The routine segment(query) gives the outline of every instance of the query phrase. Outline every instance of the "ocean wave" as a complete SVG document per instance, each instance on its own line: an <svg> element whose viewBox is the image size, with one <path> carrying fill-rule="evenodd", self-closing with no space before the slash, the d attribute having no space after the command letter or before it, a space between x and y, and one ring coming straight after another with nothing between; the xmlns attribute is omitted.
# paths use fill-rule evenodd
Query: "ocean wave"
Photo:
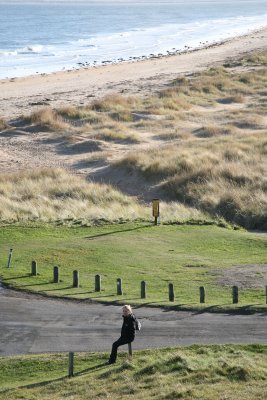
<svg viewBox="0 0 267 400"><path fill-rule="evenodd" d="M30 45L22 48L18 48L13 50L0 50L0 55L7 56L27 55L51 55L55 54L51 51L54 46L38 45Z"/></svg>
<svg viewBox="0 0 267 400"><path fill-rule="evenodd" d="M18 54L29 54L27 53L34 54L39 54L43 52L45 46L41 45L34 45L32 46L28 46L21 49L18 49Z"/></svg>
<svg viewBox="0 0 267 400"><path fill-rule="evenodd" d="M19 53L16 51L1 51L0 49L0 56L15 56Z"/></svg>

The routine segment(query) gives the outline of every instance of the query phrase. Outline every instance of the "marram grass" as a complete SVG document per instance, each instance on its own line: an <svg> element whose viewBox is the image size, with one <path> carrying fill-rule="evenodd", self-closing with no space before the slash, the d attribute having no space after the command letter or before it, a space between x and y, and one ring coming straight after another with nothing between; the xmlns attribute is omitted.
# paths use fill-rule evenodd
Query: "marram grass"
<svg viewBox="0 0 267 400"><path fill-rule="evenodd" d="M139 203L135 198L127 196L110 185L89 182L78 176L61 169L36 169L38 170L11 174L2 174L0 178L0 221L5 222L25 222L30 221L55 222L66 224L73 224L90 225L95 223L140 220L151 220L151 206ZM178 203L161 203L163 221L168 222L176 221L183 222L190 220L211 220L208 216L194 208L190 208Z"/></svg>

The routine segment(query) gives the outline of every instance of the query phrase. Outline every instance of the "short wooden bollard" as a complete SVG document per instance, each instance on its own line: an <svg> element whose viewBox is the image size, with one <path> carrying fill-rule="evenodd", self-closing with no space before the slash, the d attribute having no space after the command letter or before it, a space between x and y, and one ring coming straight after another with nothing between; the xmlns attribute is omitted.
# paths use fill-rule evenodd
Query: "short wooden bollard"
<svg viewBox="0 0 267 400"><path fill-rule="evenodd" d="M145 281L141 281L141 298L144 299L146 298L146 283Z"/></svg>
<svg viewBox="0 0 267 400"><path fill-rule="evenodd" d="M203 286L199 288L200 296L200 303L205 303L205 289Z"/></svg>
<svg viewBox="0 0 267 400"><path fill-rule="evenodd" d="M100 275L96 275L95 278L95 290L96 292L100 292L101 290L101 277Z"/></svg>
<svg viewBox="0 0 267 400"><path fill-rule="evenodd" d="M174 285L171 283L169 283L169 301L172 302L174 301Z"/></svg>
<svg viewBox="0 0 267 400"><path fill-rule="evenodd" d="M123 279L119 278L117 280L117 295L121 295L123 294L122 289L122 280Z"/></svg>
<svg viewBox="0 0 267 400"><path fill-rule="evenodd" d="M132 343L128 343L128 355L129 359L132 359Z"/></svg>
<svg viewBox="0 0 267 400"><path fill-rule="evenodd" d="M232 288L232 292L233 304L237 304L239 299L238 298L238 288L237 286L233 286Z"/></svg>
<svg viewBox="0 0 267 400"><path fill-rule="evenodd" d="M76 269L74 272L73 270L73 286L74 288L78 288L79 286L79 273Z"/></svg>
<svg viewBox="0 0 267 400"><path fill-rule="evenodd" d="M68 371L68 375L69 377L73 377L74 375L74 352L69 352L69 360Z"/></svg>
<svg viewBox="0 0 267 400"><path fill-rule="evenodd" d="M32 276L37 276L38 274L37 267L37 263L36 261L32 261L31 268L31 272Z"/></svg>
<svg viewBox="0 0 267 400"><path fill-rule="evenodd" d="M54 266L53 271L53 282L55 283L59 283L59 268L58 266Z"/></svg>
<svg viewBox="0 0 267 400"><path fill-rule="evenodd" d="M13 249L11 248L10 248L8 260L8 267L9 269L11 265L11 261Z"/></svg>

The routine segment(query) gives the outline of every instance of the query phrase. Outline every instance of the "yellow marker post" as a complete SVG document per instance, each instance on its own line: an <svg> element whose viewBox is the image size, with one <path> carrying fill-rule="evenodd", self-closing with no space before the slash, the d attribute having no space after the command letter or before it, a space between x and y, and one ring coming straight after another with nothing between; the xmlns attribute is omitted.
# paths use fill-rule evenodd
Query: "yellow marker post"
<svg viewBox="0 0 267 400"><path fill-rule="evenodd" d="M152 213L155 219L155 225L157 225L157 221L160 214L159 213L159 199L153 199L152 202Z"/></svg>

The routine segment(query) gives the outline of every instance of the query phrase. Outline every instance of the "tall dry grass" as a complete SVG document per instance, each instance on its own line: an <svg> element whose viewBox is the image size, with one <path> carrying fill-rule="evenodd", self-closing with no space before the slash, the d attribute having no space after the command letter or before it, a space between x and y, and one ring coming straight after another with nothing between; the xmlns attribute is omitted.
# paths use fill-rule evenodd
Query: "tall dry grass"
<svg viewBox="0 0 267 400"><path fill-rule="evenodd" d="M57 221L68 223L92 224L102 221L110 222L134 220L140 219L151 220L151 207L138 203L136 199L125 195L109 185L89 182L62 169L43 169L12 174L1 175L0 180L0 221L42 221L46 222ZM185 222L189 220L206 220L206 215L192 208L188 208L175 203L169 204L161 203L163 217L162 222L171 222L176 221Z"/></svg>
<svg viewBox="0 0 267 400"><path fill-rule="evenodd" d="M10 127L8 123L5 119L1 118L0 119L0 131L7 129Z"/></svg>
<svg viewBox="0 0 267 400"><path fill-rule="evenodd" d="M46 221L70 219L79 219L96 220L102 218L108 220L116 220L120 218L125 218L134 219L144 215L142 208L132 199L115 190L110 186L90 183L79 177L60 169L46 169L37 171L8 175L2 175L0 179L0 214L1 220L34 220L36 219Z"/></svg>
<svg viewBox="0 0 267 400"><path fill-rule="evenodd" d="M267 228L267 148L266 133L254 135L213 138L208 140L202 139L189 140L179 143L173 143L164 147L138 153L130 153L124 158L116 162L115 165L137 171L149 180L161 185L172 200L178 201L186 205L197 208L211 214L220 216L231 222L241 225L247 228Z"/></svg>
<svg viewBox="0 0 267 400"><path fill-rule="evenodd" d="M24 116L24 119L36 125L45 127L50 129L57 130L63 130L69 127L68 126L68 125L58 113L58 112L49 107L46 107L34 112L28 116Z"/></svg>
<svg viewBox="0 0 267 400"><path fill-rule="evenodd" d="M119 112L132 109L137 108L140 103L141 103L141 99L137 96L124 96L116 94L112 95L109 95L104 97L104 98L96 100L90 105L91 109L100 112L106 112L110 111L115 112Z"/></svg>

